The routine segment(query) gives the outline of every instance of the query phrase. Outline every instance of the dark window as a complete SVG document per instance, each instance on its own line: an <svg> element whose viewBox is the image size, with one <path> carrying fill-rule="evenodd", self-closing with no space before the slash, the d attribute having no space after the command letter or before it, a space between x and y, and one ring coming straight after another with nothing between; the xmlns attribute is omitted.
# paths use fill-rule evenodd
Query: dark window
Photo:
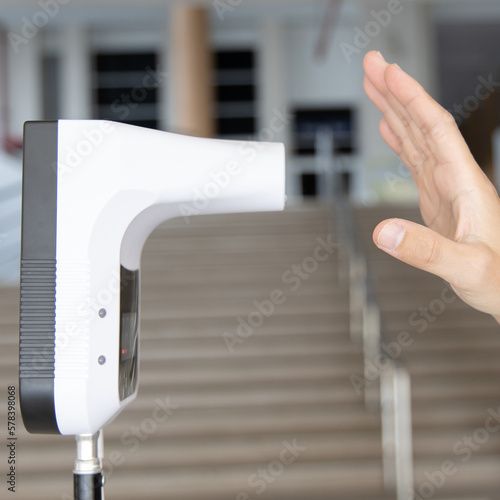
<svg viewBox="0 0 500 500"><path fill-rule="evenodd" d="M316 150L316 141L318 132L325 129L329 131L333 134L333 140L335 151L342 154L351 154L354 149L353 113L351 109L345 108L337 108L331 109L325 108L323 109L299 109L294 111L294 145L295 153L299 155L314 155Z"/></svg>
<svg viewBox="0 0 500 500"><path fill-rule="evenodd" d="M216 93L216 97L218 102L222 102L255 101L255 89L254 85L221 85L217 86Z"/></svg>
<svg viewBox="0 0 500 500"><path fill-rule="evenodd" d="M158 128L158 88L161 83L157 80L155 71L157 66L157 55L153 53L118 54L98 53L94 59L95 76L94 81L94 91L95 113L96 118L121 122L151 128Z"/></svg>
<svg viewBox="0 0 500 500"><path fill-rule="evenodd" d="M218 136L227 136L246 135L254 133L255 129L255 121L256 121L254 117L242 118L232 117L234 118L223 118L218 120Z"/></svg>
<svg viewBox="0 0 500 500"><path fill-rule="evenodd" d="M316 197L317 193L317 182L318 178L316 174L310 173L305 173L301 175L301 186L302 196L307 197Z"/></svg>
<svg viewBox="0 0 500 500"><path fill-rule="evenodd" d="M256 96L255 55L252 50L215 51L215 80L216 118L217 136L225 138L247 138L256 133Z"/></svg>
<svg viewBox="0 0 500 500"><path fill-rule="evenodd" d="M226 70L243 69L254 68L255 64L254 51L248 50L243 51L220 51L215 53L215 57L216 67L221 70Z"/></svg>
<svg viewBox="0 0 500 500"><path fill-rule="evenodd" d="M96 54L96 68L98 73L121 72L132 72L130 71L143 72L147 66L148 67L155 68L156 64L156 54L152 53L122 54L101 54Z"/></svg>

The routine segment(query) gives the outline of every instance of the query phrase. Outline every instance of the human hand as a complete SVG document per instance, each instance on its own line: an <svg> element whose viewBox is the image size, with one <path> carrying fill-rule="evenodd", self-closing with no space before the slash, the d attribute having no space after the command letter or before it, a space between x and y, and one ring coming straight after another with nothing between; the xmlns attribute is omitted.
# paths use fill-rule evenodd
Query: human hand
<svg viewBox="0 0 500 500"><path fill-rule="evenodd" d="M379 129L384 140L398 155L410 171L418 189L420 211L427 227L405 220L395 219L382 221L374 230L373 237L375 244L385 252L406 263L434 274L448 281L460 298L476 309L492 314L500 324L500 200L496 190L475 161L458 129L453 116L430 97L419 83L394 64L387 64L379 52L371 51L364 58L365 75L364 84L365 92L383 115Z"/></svg>

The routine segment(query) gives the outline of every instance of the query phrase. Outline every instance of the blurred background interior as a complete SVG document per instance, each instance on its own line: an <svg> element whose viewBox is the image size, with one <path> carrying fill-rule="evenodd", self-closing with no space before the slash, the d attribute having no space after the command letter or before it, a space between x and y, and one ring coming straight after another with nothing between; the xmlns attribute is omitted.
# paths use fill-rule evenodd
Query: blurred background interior
<svg viewBox="0 0 500 500"><path fill-rule="evenodd" d="M363 93L362 57L374 48L412 74L455 118L481 167L498 187L500 103L500 2L476 0L302 0L215 0L183 2L160 0L0 0L0 372L4 387L17 384L17 331L21 196L22 127L25 120L106 119L173 132L209 137L285 142L287 153L287 209L281 214L196 217L164 223L149 239L143 255L141 374L138 400L104 431L108 498L249 500L254 499L500 499L500 343L497 323L463 304L442 281L389 259L372 246L370 234L377 221L396 216L419 221L417 194L408 172L378 135L379 114ZM18 499L71 498L74 441L69 437L26 435L19 418ZM277 288L287 299L266 316L258 307ZM0 471L7 472L5 449L0 454ZM6 421L6 405L0 406L0 422Z"/></svg>

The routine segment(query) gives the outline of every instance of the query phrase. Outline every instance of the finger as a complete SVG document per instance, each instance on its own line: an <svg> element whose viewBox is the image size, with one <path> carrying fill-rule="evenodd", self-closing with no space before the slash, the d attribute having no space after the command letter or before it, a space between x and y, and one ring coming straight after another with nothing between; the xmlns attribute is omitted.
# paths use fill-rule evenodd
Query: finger
<svg viewBox="0 0 500 500"><path fill-rule="evenodd" d="M398 118L407 129L406 133L401 132L402 128L393 115L385 114L387 121L394 133L400 137L406 154L400 156L412 173L420 173L420 167L427 165L433 170L436 165L440 164L447 169L447 176L453 168L454 182L459 185L463 185L477 182L481 172L473 158L454 121L453 117L428 95L420 84L395 65L390 65L374 52L370 52L365 58L364 64L367 77L382 95L383 93L388 106L395 112L399 110L400 114ZM411 147L408 137L412 139L413 147ZM384 81L380 82L382 74Z"/></svg>
<svg viewBox="0 0 500 500"><path fill-rule="evenodd" d="M368 96L379 110L385 110L384 117L380 124L380 131L383 138L392 150L396 153L409 169L416 180L416 176L426 160L431 162L431 166L435 162L426 156L420 147L415 147L415 140L413 136L407 133L407 130L398 117L390 108L384 96L382 96L369 80L365 77L365 90Z"/></svg>
<svg viewBox="0 0 500 500"><path fill-rule="evenodd" d="M385 113L389 105L384 95L379 91L371 80L366 76L365 76L363 84L365 92L368 96L372 102L383 115Z"/></svg>
<svg viewBox="0 0 500 500"><path fill-rule="evenodd" d="M404 165L406 165L409 171L418 187L420 186L420 180L417 174L416 169L412 167L412 161L405 152L400 140L392 130L384 117L379 124L379 130L382 137L388 146L397 154Z"/></svg>
<svg viewBox="0 0 500 500"><path fill-rule="evenodd" d="M408 165L411 163L404 152L399 139L394 133L391 129L384 117L379 124L379 130L382 137L386 143L393 151L397 153L402 162L406 165ZM414 180L418 184L418 179L415 173L412 168L408 168L408 169Z"/></svg>
<svg viewBox="0 0 500 500"><path fill-rule="evenodd" d="M382 222L374 229L373 240L377 247L398 259L412 266L434 274L453 284L461 282L464 274L464 262L468 262L473 256L469 255L470 249L443 236L426 227L409 221L398 219L390 219Z"/></svg>
<svg viewBox="0 0 500 500"><path fill-rule="evenodd" d="M383 73L389 65L385 60L382 54L378 51L372 50L365 55L363 59L363 68L366 74L370 79L374 80L378 79L383 78Z"/></svg>
<svg viewBox="0 0 500 500"><path fill-rule="evenodd" d="M403 153L403 149L401 141L393 131L385 118L382 118L379 124L379 130L382 137L386 143L396 154L400 155Z"/></svg>
<svg viewBox="0 0 500 500"><path fill-rule="evenodd" d="M384 73L385 82L389 90L394 97L405 110L421 132L429 149L436 158L437 162L451 164L462 163L464 157L471 157L470 152L451 114L439 105L424 89L416 80L395 65L389 65Z"/></svg>
<svg viewBox="0 0 500 500"><path fill-rule="evenodd" d="M408 128L408 124L411 122L411 118L403 105L392 94L386 82L385 74L391 65L384 60L380 52L376 53L371 52L367 54L364 61L364 65L367 83L366 81L365 89L381 112L385 115L390 113L394 114L396 118L401 120L401 124Z"/></svg>
<svg viewBox="0 0 500 500"><path fill-rule="evenodd" d="M385 80L385 73L389 66L380 53L374 53L372 52L367 54L364 60L365 74L364 85L365 91L375 105L391 123L392 128L396 132L401 131L401 139L404 139L404 135L408 132L405 125L411 120L404 108L391 93Z"/></svg>
<svg viewBox="0 0 500 500"><path fill-rule="evenodd" d="M411 138L408 136L407 131L398 117L391 107L384 95L382 95L370 80L366 77L364 81L364 88L367 95L373 103L382 113L387 124L392 129L393 133L398 139L398 142L402 147L403 143L411 144ZM394 151L399 154L400 154L400 151Z"/></svg>
<svg viewBox="0 0 500 500"><path fill-rule="evenodd" d="M366 67L369 74L371 74L371 78L367 75L364 81L364 88L366 93L375 105L384 115L385 119L393 132L398 138L404 149L408 168L413 169L416 174L427 159L432 161L432 155L427 145L424 137L418 126L414 123L410 116L390 92L385 82L385 78L381 68L386 68L389 66L385 62L378 57L372 56L373 62L367 55ZM396 152L401 156L401 151Z"/></svg>

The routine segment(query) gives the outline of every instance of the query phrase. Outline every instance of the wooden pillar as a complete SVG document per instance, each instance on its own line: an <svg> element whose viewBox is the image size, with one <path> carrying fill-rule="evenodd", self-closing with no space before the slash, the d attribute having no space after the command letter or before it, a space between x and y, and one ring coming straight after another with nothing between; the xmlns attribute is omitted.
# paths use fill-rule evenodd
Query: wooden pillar
<svg viewBox="0 0 500 500"><path fill-rule="evenodd" d="M171 34L172 80L174 96L173 100L174 110L173 117L175 130L181 133L202 137L213 137L215 132L214 114L213 63L209 37L209 18L207 9L179 4L173 8L171 24Z"/></svg>

